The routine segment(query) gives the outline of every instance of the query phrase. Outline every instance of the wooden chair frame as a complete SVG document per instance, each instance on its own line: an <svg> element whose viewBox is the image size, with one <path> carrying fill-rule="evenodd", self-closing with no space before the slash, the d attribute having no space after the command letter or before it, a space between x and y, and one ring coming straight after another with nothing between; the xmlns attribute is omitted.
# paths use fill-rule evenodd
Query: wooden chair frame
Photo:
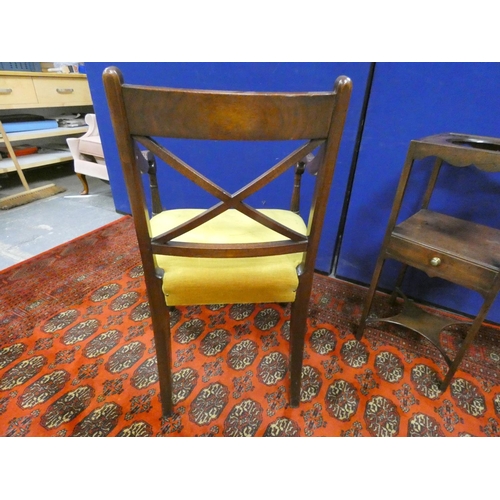
<svg viewBox="0 0 500 500"><path fill-rule="evenodd" d="M103 79L135 225L150 305L157 357L163 415L168 416L173 412L172 397L171 346L169 311L162 288L162 272L155 268L154 254L209 258L258 257L303 252L304 258L297 270L299 283L291 310L290 343L290 406L299 406L303 354L309 298L311 291L319 242L352 87L351 81L346 77L337 78L333 91L310 93L263 93L202 91L126 85L118 68L111 67L104 70ZM155 141L153 137L184 138L210 140L308 140L304 144L243 188L232 194L223 189ZM304 169L305 157L322 144L321 165L318 169L306 236L296 232L259 212L244 202L247 198L292 167L298 165L295 181ZM150 175L153 192L153 214L161 210L154 174L156 167L153 154L220 201L186 223L153 238L149 223L149 212L141 178L142 172ZM271 242L248 244L198 244L171 241L229 209L235 209L288 239ZM297 210L298 196L295 192L292 206ZM138 143L146 148L147 152L141 152Z"/></svg>

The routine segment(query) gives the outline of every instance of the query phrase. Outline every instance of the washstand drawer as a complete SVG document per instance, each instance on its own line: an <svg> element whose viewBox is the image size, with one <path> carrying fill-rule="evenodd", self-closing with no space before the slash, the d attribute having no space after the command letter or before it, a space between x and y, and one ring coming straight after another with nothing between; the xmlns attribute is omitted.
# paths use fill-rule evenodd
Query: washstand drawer
<svg viewBox="0 0 500 500"><path fill-rule="evenodd" d="M430 277L439 277L455 283L475 290L479 292L490 290L498 271L457 257L452 254L442 251L423 246L415 242L393 236L387 248L387 257L394 258L399 261L426 272Z"/></svg>

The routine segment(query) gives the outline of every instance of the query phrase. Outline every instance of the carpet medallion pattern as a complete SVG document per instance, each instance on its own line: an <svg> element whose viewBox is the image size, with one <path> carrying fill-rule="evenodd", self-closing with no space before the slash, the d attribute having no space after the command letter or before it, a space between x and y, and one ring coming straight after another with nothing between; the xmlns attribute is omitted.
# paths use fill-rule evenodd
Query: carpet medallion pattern
<svg viewBox="0 0 500 500"><path fill-rule="evenodd" d="M366 289L323 276L316 276L309 314L300 408L288 407L288 379L289 307L275 304L242 304L176 308L172 315L175 414L170 418L161 418L157 368L149 309L132 221L128 217L0 273L0 436L451 436L500 436L500 331L497 327L484 326L448 389L442 394L436 383L447 369L438 351L423 338L386 324L373 324L359 343L353 335ZM446 351L453 357L465 332L458 326L449 328L441 335ZM375 303L380 315L391 307L382 293Z"/></svg>

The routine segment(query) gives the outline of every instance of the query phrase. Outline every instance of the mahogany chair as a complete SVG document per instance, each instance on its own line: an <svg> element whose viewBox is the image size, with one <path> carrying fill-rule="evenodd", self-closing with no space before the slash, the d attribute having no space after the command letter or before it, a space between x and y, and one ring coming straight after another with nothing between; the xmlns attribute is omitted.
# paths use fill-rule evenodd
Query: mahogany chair
<svg viewBox="0 0 500 500"><path fill-rule="evenodd" d="M345 76L337 78L333 91L309 93L268 93L203 91L141 86L126 84L119 69L111 67L104 70L103 79L138 239L151 313L157 357L163 414L168 417L173 412L172 392L175 387L175 376L171 370L170 306L247 303L292 303L290 323L290 406L299 406L304 339L316 257L336 160L351 93L352 82ZM306 141L285 158L232 195L161 145L162 138L191 139L225 141ZM296 182L310 156L320 146L313 161L316 178L308 224L298 214L296 190L291 209L254 209L248 203L247 198L292 167L297 166ZM156 169L164 166L156 158L211 194L218 200L211 208L173 209L164 210L159 199ZM150 217L140 173L148 174L151 179L153 208Z"/></svg>

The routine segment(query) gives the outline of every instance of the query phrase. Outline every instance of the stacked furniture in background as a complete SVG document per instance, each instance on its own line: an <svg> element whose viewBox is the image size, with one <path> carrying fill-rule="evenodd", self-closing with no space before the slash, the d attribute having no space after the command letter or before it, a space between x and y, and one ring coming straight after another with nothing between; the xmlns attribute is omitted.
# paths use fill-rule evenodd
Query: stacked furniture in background
<svg viewBox="0 0 500 500"><path fill-rule="evenodd" d="M30 189L24 173L28 169L70 161L72 157L66 147L53 149L45 147L48 140L56 140L81 134L87 130L86 126L65 127L58 124L56 120L48 120L44 117L62 113L87 113L93 110L89 86L85 74L60 74L26 71L0 71L0 145L6 148L9 156L0 162L0 173L16 172L24 189L13 195L0 197L0 209L6 209L52 195L64 189L51 185ZM20 151L26 153L25 145L36 147L36 152L31 154L16 154ZM38 114L41 119L35 122L31 119L16 121L18 117L33 116Z"/></svg>
<svg viewBox="0 0 500 500"><path fill-rule="evenodd" d="M107 168L105 163L103 151L96 119L95 114L86 114L85 120L89 128L85 134L79 138L69 138L66 140L74 161L74 168L76 173L83 185L83 189L82 194L88 194L89 190L86 175L108 181L109 179Z"/></svg>

